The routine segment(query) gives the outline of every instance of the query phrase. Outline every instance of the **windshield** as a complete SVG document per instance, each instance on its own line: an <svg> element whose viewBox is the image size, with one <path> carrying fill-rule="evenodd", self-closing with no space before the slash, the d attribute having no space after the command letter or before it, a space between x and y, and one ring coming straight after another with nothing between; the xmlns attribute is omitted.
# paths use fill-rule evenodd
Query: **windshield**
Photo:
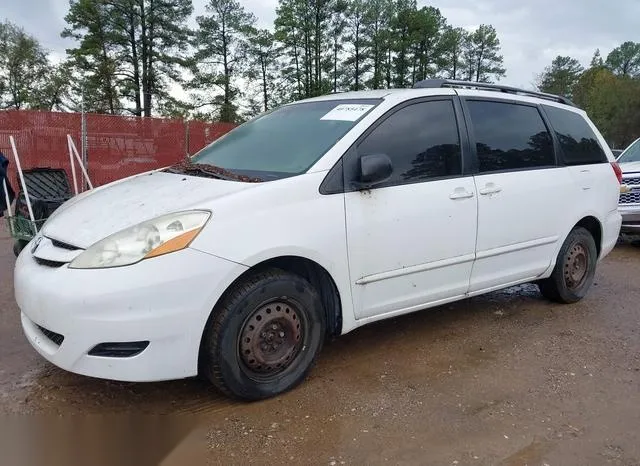
<svg viewBox="0 0 640 466"><path fill-rule="evenodd" d="M626 149L617 161L620 163L631 162L636 162L640 161L640 139L638 139L630 146Z"/></svg>
<svg viewBox="0 0 640 466"><path fill-rule="evenodd" d="M248 176L263 181L278 179L303 173L309 169L318 160L367 114L380 103L381 99L348 100L347 99L301 103L282 107L263 115L240 126L200 151L191 159L191 163L214 166L236 175Z"/></svg>

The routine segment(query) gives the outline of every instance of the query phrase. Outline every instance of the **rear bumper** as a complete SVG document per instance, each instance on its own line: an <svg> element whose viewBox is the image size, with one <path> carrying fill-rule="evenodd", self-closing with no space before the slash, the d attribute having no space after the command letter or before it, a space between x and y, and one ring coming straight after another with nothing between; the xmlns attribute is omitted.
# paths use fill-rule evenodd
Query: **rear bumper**
<svg viewBox="0 0 640 466"><path fill-rule="evenodd" d="M603 225L601 250L600 259L604 258L606 256L613 250L617 243L620 233L622 221L622 217L619 211L612 211L607 217Z"/></svg>

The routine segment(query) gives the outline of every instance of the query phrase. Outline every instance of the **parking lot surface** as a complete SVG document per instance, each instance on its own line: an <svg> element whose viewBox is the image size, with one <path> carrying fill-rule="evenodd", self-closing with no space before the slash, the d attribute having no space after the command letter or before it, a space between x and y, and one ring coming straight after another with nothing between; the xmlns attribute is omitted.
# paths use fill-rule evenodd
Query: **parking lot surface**
<svg viewBox="0 0 640 466"><path fill-rule="evenodd" d="M47 363L27 344L19 324L19 313L13 297L11 240L0 230L0 414L177 414L196 421L201 426L181 450L186 455L191 447L204 454L211 464L297 464L572 465L640 465L640 246L627 242L619 245L599 267L595 285L585 300L573 306L560 306L544 301L533 284L519 287L364 327L327 345L309 378L297 389L281 397L257 403L236 403L215 392L205 383L195 379L151 384L132 384L98 380L67 373Z"/></svg>

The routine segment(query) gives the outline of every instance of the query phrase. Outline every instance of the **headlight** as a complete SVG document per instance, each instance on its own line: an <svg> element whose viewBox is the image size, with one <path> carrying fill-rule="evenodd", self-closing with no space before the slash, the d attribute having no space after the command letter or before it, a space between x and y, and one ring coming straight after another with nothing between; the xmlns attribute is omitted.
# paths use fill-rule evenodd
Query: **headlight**
<svg viewBox="0 0 640 466"><path fill-rule="evenodd" d="M190 211L166 215L147 221L114 234L98 242L91 246L72 261L68 267L78 269L107 268L130 265L145 259L162 255L184 249L193 241L209 219L211 213L204 211Z"/></svg>

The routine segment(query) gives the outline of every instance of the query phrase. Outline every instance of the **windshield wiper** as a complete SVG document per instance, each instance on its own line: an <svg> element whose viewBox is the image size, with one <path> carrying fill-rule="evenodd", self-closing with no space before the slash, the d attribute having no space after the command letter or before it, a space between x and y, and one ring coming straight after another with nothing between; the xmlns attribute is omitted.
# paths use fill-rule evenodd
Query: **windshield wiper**
<svg viewBox="0 0 640 466"><path fill-rule="evenodd" d="M166 172L181 174L199 174L208 177L228 181L253 182L261 182L264 180L257 178L253 178L242 175L238 175L226 169L214 165L194 163L187 159L165 170Z"/></svg>
<svg viewBox="0 0 640 466"><path fill-rule="evenodd" d="M201 167L194 166L188 167L171 167L166 170L168 172L178 174L184 174L197 173L209 177L229 181L235 181L235 179L216 172L210 171Z"/></svg>

